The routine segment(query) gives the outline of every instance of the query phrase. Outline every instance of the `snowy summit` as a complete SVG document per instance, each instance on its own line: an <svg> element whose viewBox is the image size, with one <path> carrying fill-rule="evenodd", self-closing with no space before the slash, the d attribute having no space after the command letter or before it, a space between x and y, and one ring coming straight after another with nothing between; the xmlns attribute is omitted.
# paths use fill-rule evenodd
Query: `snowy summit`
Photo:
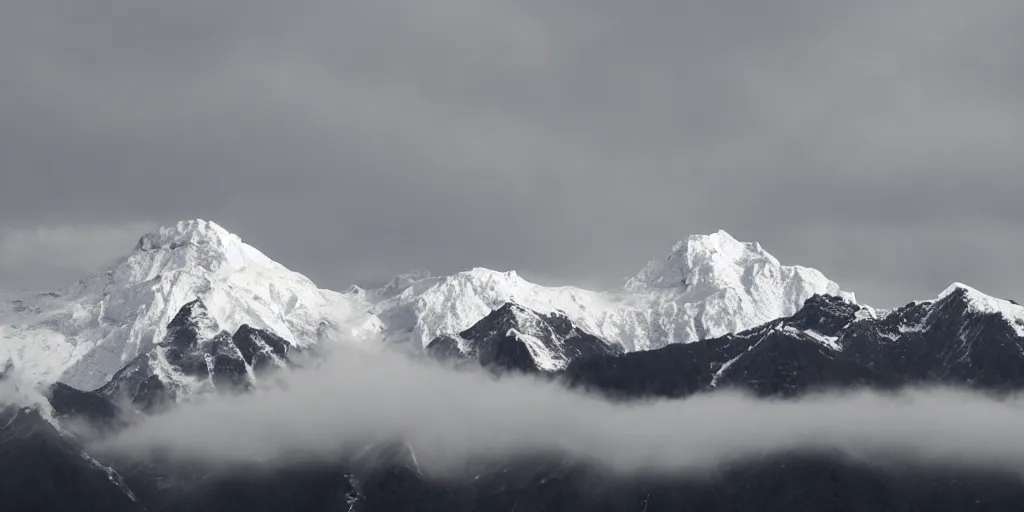
<svg viewBox="0 0 1024 512"><path fill-rule="evenodd" d="M651 349L674 343L683 343L743 330L797 311L805 300L816 294L839 295L851 301L855 298L816 270L797 266L785 266L755 243L739 242L723 230L710 235L695 235L677 243L666 258L651 261L619 291L594 291L572 287L546 287L529 282L513 271L501 272L478 268L444 277L425 278L408 283L406 289L376 304L373 310L385 324L387 332L394 337L408 336L425 345L439 335L460 332L508 301L544 314L560 312L583 329L630 350Z"/></svg>
<svg viewBox="0 0 1024 512"><path fill-rule="evenodd" d="M81 389L96 389L134 358L153 349L167 336L167 326L183 306L199 299L218 328L231 333L244 325L272 333L302 348L339 333L363 338L383 334L388 341L407 340L424 347L438 336L461 333L510 301L543 315L562 315L578 328L631 351L693 341L748 329L773 319L794 314L811 295L826 294L854 298L814 269L783 265L755 243L741 243L723 231L690 237L674 245L668 256L650 262L620 290L596 291L573 287L546 287L527 281L513 271L503 272L477 268L447 276L434 276L422 269L400 275L379 289L365 290L355 287L344 293L320 289L305 277L282 266L215 223L191 219L142 236L132 252L112 265L65 290L0 303L0 360L13 360L21 373L42 381L58 380Z"/></svg>
<svg viewBox="0 0 1024 512"><path fill-rule="evenodd" d="M12 359L22 372L41 381L58 380L80 389L94 389L108 380L112 374L141 353L151 350L165 336L167 325L184 305L200 298L221 328L234 330L244 324L274 332L300 345L315 343L322 329L340 327L362 307L345 295L317 288L309 279L278 264L214 222L191 219L142 236L132 253L110 266L61 292L38 295L0 306L0 359Z"/></svg>

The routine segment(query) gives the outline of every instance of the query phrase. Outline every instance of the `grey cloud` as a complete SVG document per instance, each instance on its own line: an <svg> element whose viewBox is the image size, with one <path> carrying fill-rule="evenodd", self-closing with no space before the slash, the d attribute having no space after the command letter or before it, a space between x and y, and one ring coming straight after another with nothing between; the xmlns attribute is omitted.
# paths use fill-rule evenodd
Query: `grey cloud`
<svg viewBox="0 0 1024 512"><path fill-rule="evenodd" d="M7 230L76 224L161 223L196 217L214 218L283 263L335 288L421 266L443 273L476 265L524 269L573 281L614 285L687 234L725 229L742 238L759 241L786 262L818 267L869 302L892 304L935 294L949 282L948 274L994 294L1024 287L1024 277L1011 254L1024 250L1016 231L1021 218L1015 191L1024 187L1019 140L1024 140L1024 68L1017 57L1024 6L1011 0L866 2L521 2L449 0L428 3L187 1L164 5L116 0L5 0L0 7L0 215ZM852 262L844 246L879 246L875 256ZM941 246L943 265L921 266L926 250ZM964 240L983 240L997 245L971 246ZM127 251L110 241L110 256ZM22 269L0 272L2 282Z"/></svg>
<svg viewBox="0 0 1024 512"><path fill-rule="evenodd" d="M679 471L706 474L725 465L763 456L794 452L841 453L855 460L923 465L947 465L1018 471L1024 468L1024 452L1016 441L1024 422L1024 402L1014 397L997 398L951 389L915 389L891 395L857 391L784 400L761 400L728 391L680 399L617 404L526 377L495 378L480 372L457 372L386 353L336 352L320 369L300 371L284 378L281 386L247 395L215 397L148 418L113 437L97 441L93 446L104 453L143 457L153 453L215 464L242 464L256 460L271 464L296 464L330 461L355 455L369 445L399 441L409 444L422 471L443 475L473 467L469 464L490 459L554 453L592 461L619 472Z"/></svg>

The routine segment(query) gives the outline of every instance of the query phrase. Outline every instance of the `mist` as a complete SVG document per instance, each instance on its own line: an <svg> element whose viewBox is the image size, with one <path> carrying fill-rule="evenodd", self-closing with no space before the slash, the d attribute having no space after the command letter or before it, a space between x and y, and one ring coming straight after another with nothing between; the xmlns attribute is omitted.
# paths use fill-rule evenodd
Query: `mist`
<svg viewBox="0 0 1024 512"><path fill-rule="evenodd" d="M401 441L409 446L421 471L438 475L458 474L474 461L552 454L595 464L614 473L704 473L751 459L791 453L836 453L855 461L1018 471L1024 469L1024 447L1017 441L1024 428L1024 399L1016 396L993 396L949 388L910 389L894 394L864 390L810 395L797 399L759 399L737 391L719 391L682 399L615 402L545 380L523 376L496 377L483 371L457 370L387 352L347 349L334 352L318 366L287 373L271 388L237 396L214 396L147 418L109 438L96 441L91 449L110 455L140 457L159 455L200 463L290 465L344 460L375 444Z"/></svg>

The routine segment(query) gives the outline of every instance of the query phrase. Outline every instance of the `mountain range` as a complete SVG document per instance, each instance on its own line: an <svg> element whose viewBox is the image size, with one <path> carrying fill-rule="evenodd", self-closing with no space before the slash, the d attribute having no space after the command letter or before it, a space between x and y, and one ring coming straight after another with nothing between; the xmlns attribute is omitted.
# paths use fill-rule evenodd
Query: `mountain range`
<svg viewBox="0 0 1024 512"><path fill-rule="evenodd" d="M422 270L398 276L380 289L367 290L354 286L342 293L321 289L303 276L287 269L212 221L183 221L143 236L126 257L64 290L7 301L0 306L0 360L12 360L26 377L41 382L58 381L80 389L94 389L109 381L117 371L141 355L159 348L171 322L185 305L200 299L213 330L235 331L244 325L268 332L304 349L329 339L362 340L380 338L387 342L426 346L439 336L458 334L509 301L543 315L562 315L581 329L628 351L645 350L675 343L684 343L746 329L796 311L807 298L820 293L855 298L814 269L783 265L756 243L741 243L724 232L690 237L676 244L667 257L651 261L619 290L595 291L572 287L547 287L528 282L513 271L500 272L479 268L437 278ZM558 356L550 364L565 365Z"/></svg>
<svg viewBox="0 0 1024 512"><path fill-rule="evenodd" d="M1006 473L944 468L926 472L822 454L769 457L725 468L708 479L604 475L584 461L534 454L500 462L471 481L436 480L423 476L410 449L401 444L370 447L358 458L314 467L292 467L226 474L164 461L96 460L64 421L83 418L96 428L117 430L135 414L151 414L190 397L215 392L243 393L262 384L264 376L299 364L335 343L383 344L456 365L479 365L497 373L522 372L621 401L687 397L719 389L743 389L765 398L789 398L820 390L865 387L887 390L922 384L954 385L999 392L1024 390L1024 308L957 282L934 298L887 310L870 308L813 269L783 265L757 244L739 242L724 232L689 237L674 246L667 257L653 260L616 291L537 286L514 273L477 269L437 278L422 269L398 276L381 288L329 291L288 270L212 222L188 220L143 236L129 255L66 290L11 300L0 308L0 383L26 394L43 393L1 410L0 422L0 495L13 510L762 510L1018 510L1024 502L1024 482Z"/></svg>

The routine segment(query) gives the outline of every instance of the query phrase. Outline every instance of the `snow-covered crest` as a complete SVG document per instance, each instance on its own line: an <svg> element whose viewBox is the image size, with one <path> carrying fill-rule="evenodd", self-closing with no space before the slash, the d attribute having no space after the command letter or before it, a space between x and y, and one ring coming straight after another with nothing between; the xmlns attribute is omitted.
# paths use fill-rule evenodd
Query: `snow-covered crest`
<svg viewBox="0 0 1024 512"><path fill-rule="evenodd" d="M273 332L300 345L315 343L324 329L344 328L350 320L363 324L374 320L357 317L367 306L349 296L317 288L309 279L280 265L213 222L195 220L176 223L142 237L131 254L62 292L39 295L0 306L0 338L3 350L22 367L23 371L44 382L58 379L77 388L92 389L102 384L117 370L140 353L148 351L164 337L167 325L184 304L201 298L220 327L233 331L244 323Z"/></svg>
<svg viewBox="0 0 1024 512"><path fill-rule="evenodd" d="M573 287L546 287L527 281L513 271L501 272L479 268L437 278L421 269L399 276L380 289L364 290L355 287L343 294L317 288L309 279L282 266L212 221L182 221L141 237L131 254L66 290L0 304L0 358L14 359L25 372L43 381L59 380L78 388L96 388L136 356L150 350L165 337L167 325L183 305L200 298L218 327L231 333L243 324L268 331L303 347L339 331L351 336L373 337L383 333L390 339L411 339L424 346L439 335L460 333L508 301L545 315L560 312L581 329L633 351L737 332L795 312L814 293L851 296L813 269L785 266L756 244L738 242L725 232L690 237L674 246L669 257L652 261L620 290L596 291Z"/></svg>
<svg viewBox="0 0 1024 512"><path fill-rule="evenodd" d="M625 288L630 291L639 292L662 289L690 289L704 286L719 287L729 285L750 290L769 281L795 281L797 285L804 283L818 284L828 280L816 269L797 266L785 266L755 242L740 242L723 230L707 235L693 235L675 244L667 257L649 262L637 275L626 281ZM838 286L834 286L831 291L840 293Z"/></svg>
<svg viewBox="0 0 1024 512"><path fill-rule="evenodd" d="M779 266L779 261L763 250L759 244L739 242L723 230L709 235L694 235L676 243L666 258L649 262L638 274L625 282L625 289L632 291L643 291L668 288L686 288L700 284L713 284L727 280L734 281L741 281L744 269L760 261L773 266Z"/></svg>
<svg viewBox="0 0 1024 512"><path fill-rule="evenodd" d="M1014 329L1018 337L1024 338L1024 307L1011 301L992 297L967 285L958 282L950 285L934 300L940 302L954 294L961 294L970 309L976 313L994 315L1001 317Z"/></svg>
<svg viewBox="0 0 1024 512"><path fill-rule="evenodd" d="M620 290L595 291L572 287L545 287L527 281L514 272L500 272L479 268L445 277L423 279L408 285L403 292L378 303L372 310L382 319L392 337L408 336L425 345L438 335L456 333L467 328L494 309L510 301L544 314L562 312L583 329L630 350L654 348L672 343L687 342L746 329L779 317L791 315L813 294L839 295L852 301L855 297L814 269L783 265L755 243L742 243L722 231L709 235L694 235L676 244L668 257L650 262Z"/></svg>
<svg viewBox="0 0 1024 512"><path fill-rule="evenodd" d="M465 358L473 358L486 367L492 367L508 370L531 371L535 369L543 371L556 371L565 369L572 359L583 356L621 352L618 347L581 330L566 317L558 314L543 315L525 308L516 303L509 302L494 310L470 328L456 335L445 335L435 339L426 347L429 354L442 359L452 357L456 349ZM529 355L527 361L518 354L509 341L516 341Z"/></svg>

